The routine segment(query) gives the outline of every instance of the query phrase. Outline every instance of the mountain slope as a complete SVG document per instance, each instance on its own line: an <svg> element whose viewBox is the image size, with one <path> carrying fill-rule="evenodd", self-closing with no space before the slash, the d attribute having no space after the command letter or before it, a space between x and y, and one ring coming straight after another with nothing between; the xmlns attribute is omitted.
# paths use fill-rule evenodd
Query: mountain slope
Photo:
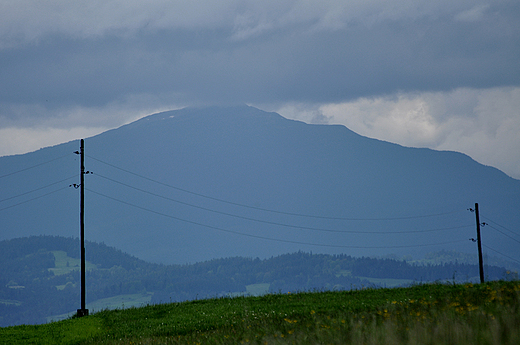
<svg viewBox="0 0 520 345"><path fill-rule="evenodd" d="M491 167L483 166L463 154L405 147L360 136L341 125L309 125L250 107L226 108L189 108L156 114L85 140L86 168L94 174L85 176L86 200L86 236L88 240L104 242L149 261L169 263L193 262L228 256L266 257L300 250L324 253L342 253L355 256L394 253L419 255L423 252L447 249L476 253L475 244L467 239L475 237L475 217L467 209L478 202L483 215L514 232L520 223L517 207L520 203L520 182ZM78 194L72 187L0 212L1 222L0 239L39 234L70 236L77 234ZM0 157L0 176L59 157L64 158L0 179L7 198L77 175L79 158L71 153L79 148L77 141L19 156ZM488 247L517 259L519 245L495 230L496 226L483 228L483 241ZM6 207L78 181L76 177L43 190L6 201L0 207Z"/></svg>

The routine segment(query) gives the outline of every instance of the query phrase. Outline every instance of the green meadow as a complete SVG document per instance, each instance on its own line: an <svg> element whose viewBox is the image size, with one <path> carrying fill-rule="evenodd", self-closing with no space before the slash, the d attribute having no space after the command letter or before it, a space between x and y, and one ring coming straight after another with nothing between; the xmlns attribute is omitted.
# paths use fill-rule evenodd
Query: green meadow
<svg viewBox="0 0 520 345"><path fill-rule="evenodd" d="M97 300L93 302L87 304L87 308L92 312L94 312L106 309L122 309L132 307L138 307L144 305L150 304L153 293L140 293L138 294L125 294ZM62 320L69 318L75 313L73 312L52 316L47 317L47 322L50 322Z"/></svg>
<svg viewBox="0 0 520 345"><path fill-rule="evenodd" d="M55 259L55 267L47 269L52 272L57 276L67 274L75 270L79 271L80 269L81 260L79 258L75 258L69 257L65 251L51 251ZM87 261L86 264L86 270L92 270L97 269L97 266Z"/></svg>
<svg viewBox="0 0 520 345"><path fill-rule="evenodd" d="M221 298L110 310L104 310L82 318L74 318L42 325L0 328L0 343L5 344L516 344L520 344L520 281L495 281L482 284L423 284L405 288L367 289L352 291L322 292L305 292L290 294L271 294L254 297Z"/></svg>

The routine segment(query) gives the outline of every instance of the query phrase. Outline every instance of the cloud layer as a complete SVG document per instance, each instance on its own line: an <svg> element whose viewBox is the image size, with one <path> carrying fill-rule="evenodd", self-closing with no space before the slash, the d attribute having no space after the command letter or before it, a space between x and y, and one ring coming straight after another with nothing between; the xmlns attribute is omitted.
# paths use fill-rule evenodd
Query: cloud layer
<svg viewBox="0 0 520 345"><path fill-rule="evenodd" d="M517 142L510 134L519 116L511 106L517 104L520 81L520 4L516 1L428 1L424 0L374 1L307 0L251 1L247 0L191 1L92 1L86 2L21 0L16 2L0 0L0 132L0 154L20 153L23 133L90 133L120 125L151 112L188 105L245 103L299 113L290 116L301 118L314 113L314 121L336 121L369 135L407 145L462 150L476 158L488 149L486 155L510 167L520 177L514 162L505 164L506 159L519 161L511 152ZM478 139L488 146L471 151Z"/></svg>
<svg viewBox="0 0 520 345"><path fill-rule="evenodd" d="M472 1L449 2L403 1L392 3L381 1L328 1L320 2L296 1L267 2L241 1L146 2L94 1L84 5L63 1L37 2L27 1L25 6L6 1L0 22L1 61L4 71L0 102L71 102L85 105L109 103L128 94L159 93L174 94L186 102L247 102L296 101L335 102L347 99L405 91L445 90L460 87L483 88L517 84L520 74L517 58L520 54L519 6L507 1L491 6Z"/></svg>
<svg viewBox="0 0 520 345"><path fill-rule="evenodd" d="M278 110L282 115L310 123L342 124L359 134L366 136L413 147L427 147L440 150L452 150L466 153L481 163L497 167L513 177L520 178L520 119L519 113L520 105L520 88L498 88L485 90L459 89L448 92L431 92L400 94L394 96L371 98L362 98L349 102L323 105L309 111L309 106L298 104L288 104Z"/></svg>

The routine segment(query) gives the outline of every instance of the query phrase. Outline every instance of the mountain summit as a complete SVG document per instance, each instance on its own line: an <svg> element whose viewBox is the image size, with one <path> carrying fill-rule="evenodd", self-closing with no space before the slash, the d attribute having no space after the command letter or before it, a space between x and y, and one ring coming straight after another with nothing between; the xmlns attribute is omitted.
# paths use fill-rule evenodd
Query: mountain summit
<svg viewBox="0 0 520 345"><path fill-rule="evenodd" d="M462 153L405 147L361 136L340 125L310 125L247 106L232 107L188 108L155 114L85 140L85 167L93 173L85 176L85 239L106 243L145 260L166 263L186 263L233 256L266 257L300 250L358 256L419 254L446 249L476 253L476 246L470 239L475 237L475 215L468 210L478 201L484 226L482 237L485 248L518 259L518 230L520 223L520 182L491 167L481 165ZM0 157L0 186L2 193L0 208L0 240L39 234L73 236L78 234L78 190L68 186L79 181L79 157L73 153L79 146L78 140L23 155Z"/></svg>

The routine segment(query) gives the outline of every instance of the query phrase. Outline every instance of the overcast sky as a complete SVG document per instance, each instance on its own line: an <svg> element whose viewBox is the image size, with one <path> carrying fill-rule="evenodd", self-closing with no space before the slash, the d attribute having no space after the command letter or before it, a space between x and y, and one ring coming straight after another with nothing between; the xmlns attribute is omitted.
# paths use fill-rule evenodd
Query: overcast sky
<svg viewBox="0 0 520 345"><path fill-rule="evenodd" d="M464 152L479 162L496 167L520 180L520 2L516 0L475 1L471 0L354 0L297 1L293 0L147 0L70 1L66 0L0 0L0 155L18 154L98 133L155 112L192 105L244 103L311 123L343 124L360 134L405 145Z"/></svg>

